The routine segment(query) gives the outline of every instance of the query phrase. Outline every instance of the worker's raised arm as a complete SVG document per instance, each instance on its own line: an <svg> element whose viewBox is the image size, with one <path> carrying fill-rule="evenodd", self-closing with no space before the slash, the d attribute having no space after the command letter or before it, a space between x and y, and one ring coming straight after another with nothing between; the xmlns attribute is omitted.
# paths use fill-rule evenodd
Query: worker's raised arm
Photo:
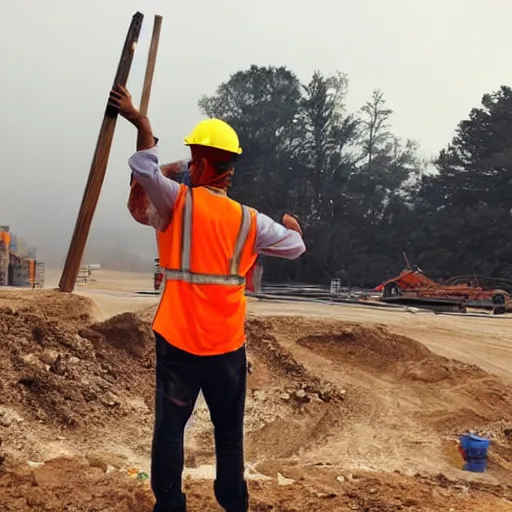
<svg viewBox="0 0 512 512"><path fill-rule="evenodd" d="M138 151L130 157L129 164L136 182L141 185L154 208L154 212L155 218L151 219L151 225L161 231L165 231L171 219L174 206L180 190L180 184L164 176L160 168L158 158L158 151L156 145L152 148Z"/></svg>
<svg viewBox="0 0 512 512"><path fill-rule="evenodd" d="M297 227L293 226L293 229L288 228L274 221L268 216L258 212L257 215L257 230L254 251L259 254L284 258L287 259L295 259L305 252L306 248L300 232L300 228L296 222Z"/></svg>
<svg viewBox="0 0 512 512"><path fill-rule="evenodd" d="M130 158L129 163L132 173L132 178L142 186L155 211L146 212L151 218L149 224L163 232L168 225L172 216L173 207L180 189L180 185L164 177L160 169L158 161L158 154L156 145L157 139L154 137L149 119L138 111L133 105L129 91L123 85L116 85L111 91L109 99L109 105L117 109L120 115L126 119L137 128L137 152ZM130 212L135 219L139 221L140 212L135 211L138 205L134 205L133 201L129 204Z"/></svg>

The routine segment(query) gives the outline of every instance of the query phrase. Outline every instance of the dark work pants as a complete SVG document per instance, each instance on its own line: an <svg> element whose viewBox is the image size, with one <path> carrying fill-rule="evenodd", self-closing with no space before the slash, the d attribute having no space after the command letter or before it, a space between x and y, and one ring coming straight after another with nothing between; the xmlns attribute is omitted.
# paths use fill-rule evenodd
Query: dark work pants
<svg viewBox="0 0 512 512"><path fill-rule="evenodd" d="M214 428L217 473L214 488L216 499L226 512L246 512L248 508L248 491L244 478L243 423L246 391L247 365L245 346L236 351L216 356L197 356L175 348L155 332L156 342L156 381L155 422L152 451L151 482L156 501L154 512L186 512L185 496L182 492L182 474L184 462L184 428L191 415L200 390L202 390Z"/></svg>

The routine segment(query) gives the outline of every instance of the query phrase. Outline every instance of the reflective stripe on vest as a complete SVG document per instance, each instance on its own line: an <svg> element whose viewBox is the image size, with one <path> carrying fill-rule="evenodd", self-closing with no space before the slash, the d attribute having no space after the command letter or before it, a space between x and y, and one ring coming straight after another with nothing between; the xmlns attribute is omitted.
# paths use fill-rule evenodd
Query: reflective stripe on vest
<svg viewBox="0 0 512 512"><path fill-rule="evenodd" d="M184 209L183 213L182 232L181 269L165 269L165 274L166 280L181 281L196 284L209 284L233 286L239 286L245 284L245 277L239 276L239 269L241 254L248 237L251 226L251 215L248 207L242 205L242 217L239 232L235 244L233 256L229 262L229 274L224 275L196 273L190 271L191 261L192 222L193 200L192 188L189 188L186 194Z"/></svg>

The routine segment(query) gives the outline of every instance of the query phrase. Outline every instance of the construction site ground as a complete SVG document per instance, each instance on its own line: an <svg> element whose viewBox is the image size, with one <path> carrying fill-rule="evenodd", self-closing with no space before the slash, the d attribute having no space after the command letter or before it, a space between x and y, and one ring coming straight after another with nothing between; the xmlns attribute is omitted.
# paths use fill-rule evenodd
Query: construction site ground
<svg viewBox="0 0 512 512"><path fill-rule="evenodd" d="M499 512L512 510L512 316L479 318L352 306L248 300L247 345L251 367L246 412L246 460L253 512L358 511L362 512L429 511ZM151 511L153 502L148 480L152 426L154 354L150 324L157 298L133 293L152 289L151 275L95 271L95 281L77 287L73 295L50 290L0 289L0 454L4 459L0 475L0 511ZM185 484L190 511L217 511L211 484L215 474L212 430L204 403L200 399L186 431ZM458 436L471 430L492 439L488 472L480 474L463 471L457 448ZM56 287L59 273L47 272L47 288Z"/></svg>

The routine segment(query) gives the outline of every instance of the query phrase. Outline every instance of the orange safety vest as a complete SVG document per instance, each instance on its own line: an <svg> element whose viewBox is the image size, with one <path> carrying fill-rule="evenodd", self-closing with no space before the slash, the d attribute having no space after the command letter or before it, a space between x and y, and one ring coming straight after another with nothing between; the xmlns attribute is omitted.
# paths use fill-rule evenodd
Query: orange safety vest
<svg viewBox="0 0 512 512"><path fill-rule="evenodd" d="M175 347L196 355L218 355L239 349L245 342L245 316L246 310L245 277L257 258L254 249L256 234L256 212L225 196L204 187L190 188L181 184L170 224L165 232L158 232L159 260L164 275L165 285L153 323L153 329Z"/></svg>

